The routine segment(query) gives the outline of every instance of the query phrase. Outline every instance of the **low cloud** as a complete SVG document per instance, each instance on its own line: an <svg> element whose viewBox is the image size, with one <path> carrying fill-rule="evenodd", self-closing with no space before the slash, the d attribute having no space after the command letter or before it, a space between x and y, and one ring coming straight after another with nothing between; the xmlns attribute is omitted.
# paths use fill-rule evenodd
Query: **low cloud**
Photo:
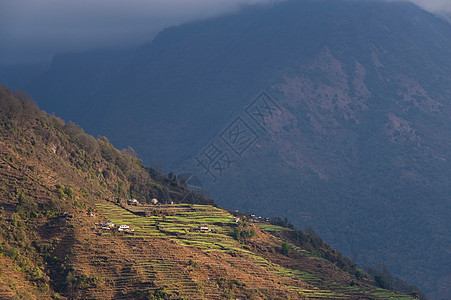
<svg viewBox="0 0 451 300"><path fill-rule="evenodd" d="M211 17L237 10L242 5L249 4L275 2L271 0L126 0L21 0L0 0L0 64L44 60L50 59L55 52L75 52L103 48L125 48L132 47L151 40L153 36L165 27L182 23L192 20Z"/></svg>
<svg viewBox="0 0 451 300"><path fill-rule="evenodd" d="M168 26L175 25L192 20L211 17L237 10L241 5L274 2L281 0L126 0L0 0L0 64L49 60L56 52L76 52L104 48L129 48L150 41L156 33ZM451 11L451 5L450 0L410 0L413 2L433 12L444 10Z"/></svg>

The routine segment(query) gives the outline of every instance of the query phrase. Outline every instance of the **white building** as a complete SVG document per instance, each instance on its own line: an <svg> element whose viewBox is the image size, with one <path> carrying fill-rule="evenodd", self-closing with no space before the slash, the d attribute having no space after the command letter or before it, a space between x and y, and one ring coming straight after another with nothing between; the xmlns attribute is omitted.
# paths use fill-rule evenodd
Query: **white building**
<svg viewBox="0 0 451 300"><path fill-rule="evenodd" d="M118 227L118 231L128 231L130 230L130 226L128 225L119 225Z"/></svg>

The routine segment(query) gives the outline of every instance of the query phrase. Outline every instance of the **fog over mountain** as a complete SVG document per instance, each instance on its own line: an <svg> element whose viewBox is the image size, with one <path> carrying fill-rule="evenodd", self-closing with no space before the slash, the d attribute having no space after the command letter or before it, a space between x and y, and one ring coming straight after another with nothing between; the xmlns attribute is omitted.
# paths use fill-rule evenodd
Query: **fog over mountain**
<svg viewBox="0 0 451 300"><path fill-rule="evenodd" d="M0 37L2 41L0 48L0 64L35 61L40 60L50 60L55 53L62 52L74 52L90 50L101 48L129 48L150 41L156 33L168 26L172 26L189 21L211 17L237 10L241 5L274 2L270 0L191 0L187 1L181 0L158 1L134 0L129 1L113 0L100 0L64 1L48 0L38 1L22 0L16 1L0 0Z"/></svg>
<svg viewBox="0 0 451 300"><path fill-rule="evenodd" d="M88 51L98 49L121 49L134 47L149 41L160 31L165 27L177 25L192 20L203 19L238 10L243 5L260 3L267 4L282 0L173 0L162 1L152 0L132 0L128 1L114 0L94 0L68 1L46 0L39 1L25 0L0 0L0 64L7 64L35 62L45 60L49 61L55 53ZM432 12L451 11L451 3L446 0L410 0L414 3Z"/></svg>

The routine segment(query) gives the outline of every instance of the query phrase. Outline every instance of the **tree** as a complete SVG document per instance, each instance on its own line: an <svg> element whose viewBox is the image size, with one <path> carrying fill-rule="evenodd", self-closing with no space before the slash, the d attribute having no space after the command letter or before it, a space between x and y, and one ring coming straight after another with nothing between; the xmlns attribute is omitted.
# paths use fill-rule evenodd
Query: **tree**
<svg viewBox="0 0 451 300"><path fill-rule="evenodd" d="M288 242L284 242L283 244L282 242L281 249L281 253L285 255L288 255L291 251L291 246Z"/></svg>

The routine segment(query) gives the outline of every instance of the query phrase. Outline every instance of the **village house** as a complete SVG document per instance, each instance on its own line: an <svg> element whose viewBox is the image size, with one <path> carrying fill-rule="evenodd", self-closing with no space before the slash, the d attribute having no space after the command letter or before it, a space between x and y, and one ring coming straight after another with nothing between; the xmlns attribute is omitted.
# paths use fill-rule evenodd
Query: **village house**
<svg viewBox="0 0 451 300"><path fill-rule="evenodd" d="M206 226L199 226L198 229L200 232L208 232L209 230L210 229Z"/></svg>
<svg viewBox="0 0 451 300"><path fill-rule="evenodd" d="M107 223L101 224L106 227L111 228L115 227L115 224L110 222L105 222Z"/></svg>
<svg viewBox="0 0 451 300"><path fill-rule="evenodd" d="M129 227L131 226L127 225L119 225L118 227L118 231L133 231L135 230Z"/></svg>
<svg viewBox="0 0 451 300"><path fill-rule="evenodd" d="M139 201L136 199L129 199L127 202L128 205L135 205L135 206L139 205Z"/></svg>

